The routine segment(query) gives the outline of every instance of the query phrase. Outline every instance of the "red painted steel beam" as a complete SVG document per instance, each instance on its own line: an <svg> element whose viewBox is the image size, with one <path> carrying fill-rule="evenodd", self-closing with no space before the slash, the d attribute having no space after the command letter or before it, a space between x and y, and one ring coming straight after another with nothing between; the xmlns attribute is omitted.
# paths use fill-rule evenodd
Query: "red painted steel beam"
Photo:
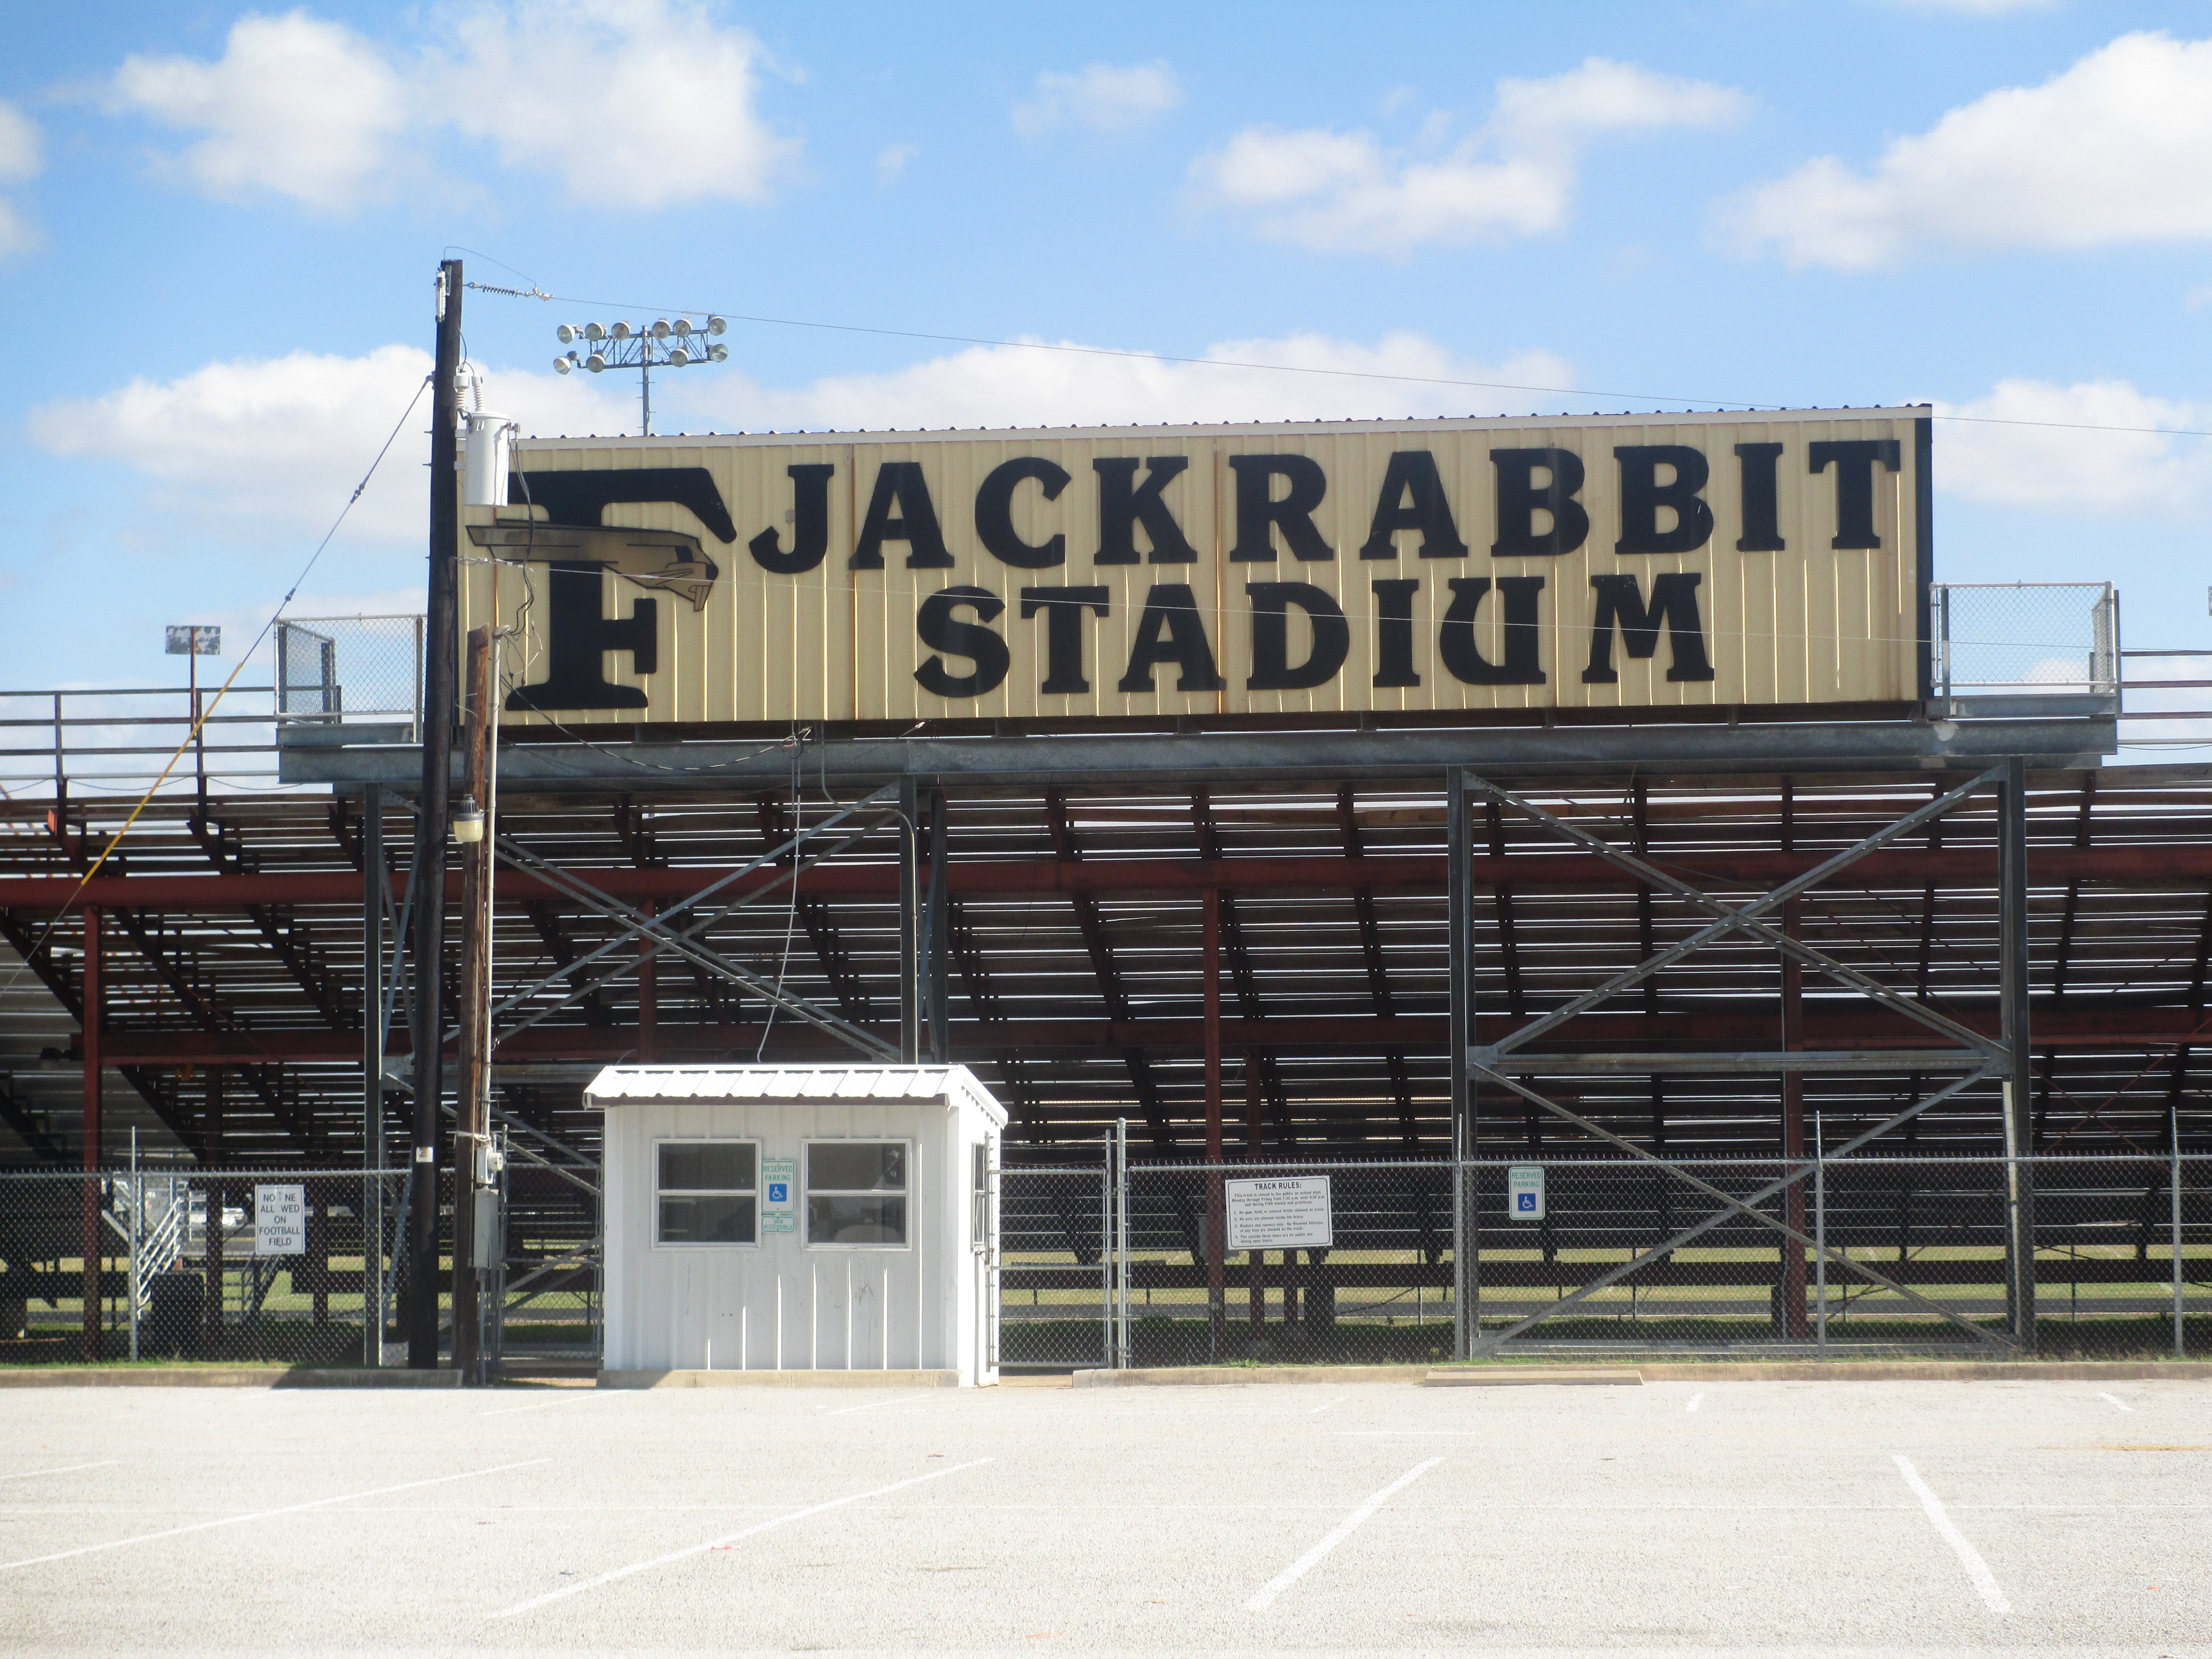
<svg viewBox="0 0 2212 1659"><path fill-rule="evenodd" d="M978 860L953 864L949 878L953 894L988 898L1058 893L1200 894L1210 888L1281 892L1444 890L1445 860L1440 856L1197 860ZM359 904L362 878L353 871L200 876L99 876L80 889L74 877L0 878L0 908L54 908L73 902L155 911L199 912L274 904ZM2191 890L2212 884L2212 844L2037 848L2029 854L2030 882L2045 887L2075 884ZM1891 849L1859 859L1832 884L1833 889L1993 885L1997 871L1994 849ZM1516 890L1635 891L1639 884L1606 860L1583 854L1514 854L1473 858L1473 877L1479 887L1508 884ZM1667 869L1717 891L1760 892L1817 866L1825 854L1744 851L1725 855L1667 858ZM729 872L708 866L570 869L568 878L626 901L684 899ZM890 897L896 893L897 870L890 865L822 866L800 878L801 893ZM498 897L514 903L561 897L536 876L503 870ZM732 899L781 878L779 872L763 869L722 890Z"/></svg>
<svg viewBox="0 0 2212 1659"><path fill-rule="evenodd" d="M963 1022L953 1026L957 1056L1081 1052L1112 1058L1126 1048L1197 1057L1206 1051L1204 1019L1019 1020L980 1027ZM358 1043L343 1034L305 1030L118 1032L111 1027L104 1042L109 1065L359 1064ZM1219 1020L1222 1046L1265 1046L1282 1054L1400 1048L1441 1053L1449 1037L1443 1016L1351 1016ZM1559 1032L1559 1046L1632 1049L1698 1043L1721 1049L1771 1046L1775 1018L1768 1012L1721 1015L1595 1015L1573 1022ZM2036 1008L2037 1047L2073 1050L2160 1048L2197 1036L2203 1016L2182 1007L2110 1010ZM501 1062L613 1062L633 1056L639 1039L635 1026L538 1026L502 1042L495 1056ZM1810 1048L1936 1047L1917 1024L1875 1014L1848 1014L1807 1008L1802 1042ZM756 1050L764 1033L757 1024L662 1024L658 1030L664 1060L671 1061ZM778 1024L774 1039L783 1053L818 1042L824 1054L847 1052L833 1039L803 1027ZM1500 1016L1479 1021L1478 1041L1495 1042L1522 1023ZM1959 1012L1963 1022L1995 1035L1996 1015ZM407 1054L405 1033L393 1032L390 1054Z"/></svg>

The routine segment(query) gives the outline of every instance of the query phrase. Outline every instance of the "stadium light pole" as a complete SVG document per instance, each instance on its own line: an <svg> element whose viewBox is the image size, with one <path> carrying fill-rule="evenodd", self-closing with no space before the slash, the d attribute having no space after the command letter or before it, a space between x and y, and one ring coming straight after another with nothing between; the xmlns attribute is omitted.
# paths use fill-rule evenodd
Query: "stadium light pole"
<svg viewBox="0 0 2212 1659"><path fill-rule="evenodd" d="M653 368L674 368L726 362L729 349L717 338L726 331L726 320L719 315L708 315L702 325L694 325L689 318L662 319L640 327L623 321L560 325L556 333L562 345L580 346L554 358L556 371L565 375L580 369L595 374L610 368L638 368L641 379L641 435L651 436L650 374Z"/></svg>

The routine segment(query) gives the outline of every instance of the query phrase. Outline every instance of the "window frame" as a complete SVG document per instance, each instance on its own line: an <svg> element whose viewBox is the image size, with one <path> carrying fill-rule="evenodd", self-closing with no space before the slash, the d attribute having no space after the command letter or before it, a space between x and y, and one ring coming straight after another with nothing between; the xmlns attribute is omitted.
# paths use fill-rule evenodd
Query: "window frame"
<svg viewBox="0 0 2212 1659"><path fill-rule="evenodd" d="M763 1141L752 1135L671 1134L654 1136L650 1142L653 1176L652 1193L653 1249L678 1251L761 1249L762 1246ZM666 1240L661 1237L661 1203L665 1196L688 1197L721 1196L750 1196L753 1200L752 1237L748 1240ZM660 1184L659 1157L662 1146L745 1146L753 1149L753 1186L750 1188L663 1188Z"/></svg>
<svg viewBox="0 0 2212 1659"><path fill-rule="evenodd" d="M800 1141L798 1194L802 1218L802 1249L836 1252L865 1251L896 1252L914 1250L918 1225L918 1142L915 1137L893 1135L812 1136ZM811 1200L818 1194L811 1182L811 1150L816 1146L896 1146L903 1149L904 1185L896 1191L838 1188L820 1188L819 1196L865 1198L898 1197L905 1201L904 1237L899 1243L816 1241L812 1237Z"/></svg>

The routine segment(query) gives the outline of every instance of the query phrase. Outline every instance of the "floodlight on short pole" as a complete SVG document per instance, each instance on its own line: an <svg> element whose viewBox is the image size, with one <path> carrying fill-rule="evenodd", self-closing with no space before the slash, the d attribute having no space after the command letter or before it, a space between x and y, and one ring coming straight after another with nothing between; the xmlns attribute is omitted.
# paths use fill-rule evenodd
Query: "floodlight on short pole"
<svg viewBox="0 0 2212 1659"><path fill-rule="evenodd" d="M196 752L196 772L201 793L204 793L204 752L199 697L197 683L197 662L199 655L221 656L221 626L185 624L166 626L166 654L183 654L188 657L188 678L190 732Z"/></svg>

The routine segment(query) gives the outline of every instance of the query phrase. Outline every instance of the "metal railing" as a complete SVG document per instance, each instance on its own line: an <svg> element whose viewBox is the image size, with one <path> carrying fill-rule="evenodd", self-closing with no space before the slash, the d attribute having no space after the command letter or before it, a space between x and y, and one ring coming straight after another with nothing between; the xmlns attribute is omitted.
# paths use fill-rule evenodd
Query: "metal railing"
<svg viewBox="0 0 2212 1659"><path fill-rule="evenodd" d="M234 685L216 707L214 687L89 688L0 692L0 789L11 795L52 793L58 799L74 787L114 793L141 792L160 777L181 744L189 751L169 772L167 787L189 790L209 780L225 786L277 787L273 686Z"/></svg>

